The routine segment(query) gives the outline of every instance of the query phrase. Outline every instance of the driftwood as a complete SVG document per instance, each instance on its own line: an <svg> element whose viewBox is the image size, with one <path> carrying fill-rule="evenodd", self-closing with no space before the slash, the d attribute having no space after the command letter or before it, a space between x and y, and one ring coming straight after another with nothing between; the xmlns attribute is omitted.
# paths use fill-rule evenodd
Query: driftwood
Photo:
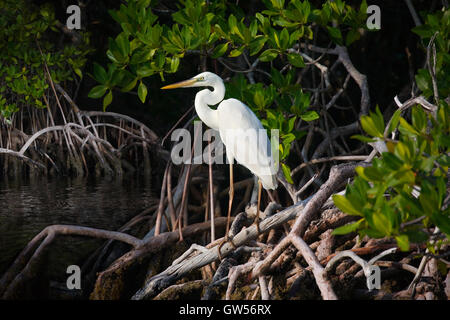
<svg viewBox="0 0 450 320"><path fill-rule="evenodd" d="M110 283L110 279L116 280L121 277L124 272L134 264L138 262L142 259L152 254L155 254L173 245L179 241L179 231L174 231L172 232L166 232L150 238L144 239L142 245L128 252L116 260L105 270L99 273L97 277L94 289L91 295L91 299L110 299L112 292L105 292L105 287L109 289L110 285L104 285ZM210 222L208 221L203 223L195 224L186 227L182 229L183 237L185 239L202 233L209 230L210 226ZM215 227L223 229L226 222L226 218L223 217L215 219ZM118 298L118 296L113 297Z"/></svg>
<svg viewBox="0 0 450 320"><path fill-rule="evenodd" d="M34 268L45 249L54 240L57 235L71 235L86 236L116 240L124 242L136 248L142 244L141 240L127 234L118 232L70 225L53 225L46 228L33 238L16 259L13 264L3 276L0 280L0 294L5 298L10 297L15 291L18 286L33 276Z"/></svg>
<svg viewBox="0 0 450 320"><path fill-rule="evenodd" d="M259 227L260 233L265 233L282 225L293 218L297 217L296 223L288 236L283 239L264 262L259 263L253 271L253 276L261 277L287 245L291 241L303 255L313 269L320 289L324 298L331 299L335 299L336 297L329 284L324 278L323 273L323 268L312 251L298 235L310 222L326 200L330 197L337 187L354 174L355 164L344 165L333 167L328 182L306 203L300 202L292 206L261 221ZM225 257L235 249L255 239L259 236L257 228L254 224L253 226L244 229L233 237L232 243L226 243L220 248L220 252L214 247L205 250L194 256L181 262L171 266L163 272L149 279L145 284L133 297L133 299L141 299L154 296L183 276L191 271L204 266L218 260L220 256Z"/></svg>
<svg viewBox="0 0 450 320"><path fill-rule="evenodd" d="M219 259L219 252L216 246L215 246L193 257L171 266L163 272L149 279L146 283L143 288L138 291L132 298L138 300L158 293L172 283L184 275L196 269L211 263ZM262 221L259 226L260 232L263 233L275 228L296 217L300 213L303 203L299 203ZM228 242L223 245L220 250L220 256L225 257L233 251L235 247L239 247L258 237L258 233L256 225L244 229L233 237L232 243Z"/></svg>
<svg viewBox="0 0 450 320"><path fill-rule="evenodd" d="M16 259L11 267L5 273L0 280L0 294L4 299L13 298L18 287L35 275L36 267L44 251L55 239L56 235L74 235L101 238L120 241L129 244L133 249L117 260L106 270L99 274L96 282L101 283L103 279L120 268L122 270L128 265L145 256L163 250L172 245L179 240L179 232L167 232L148 239L139 239L125 233L85 227L66 225L53 225L46 228L33 238ZM187 238L208 230L210 226L209 222L191 225L183 229L183 236ZM217 227L224 227L227 218L218 218L215 222Z"/></svg>

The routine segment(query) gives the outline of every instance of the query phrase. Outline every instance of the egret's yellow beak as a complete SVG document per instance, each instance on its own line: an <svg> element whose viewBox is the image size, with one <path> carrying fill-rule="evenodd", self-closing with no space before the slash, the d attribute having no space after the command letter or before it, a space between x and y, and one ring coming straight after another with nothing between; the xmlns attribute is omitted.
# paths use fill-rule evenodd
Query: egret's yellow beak
<svg viewBox="0 0 450 320"><path fill-rule="evenodd" d="M180 88L189 87L196 83L198 80L194 78L192 79L190 79L172 84L163 87L160 89L171 89Z"/></svg>

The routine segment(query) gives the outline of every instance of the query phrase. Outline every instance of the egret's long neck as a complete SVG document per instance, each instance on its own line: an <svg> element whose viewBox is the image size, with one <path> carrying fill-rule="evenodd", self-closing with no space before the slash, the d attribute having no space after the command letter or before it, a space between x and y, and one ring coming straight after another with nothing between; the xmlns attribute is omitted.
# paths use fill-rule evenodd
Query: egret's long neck
<svg viewBox="0 0 450 320"><path fill-rule="evenodd" d="M222 101L224 97L225 93L225 88L223 82L218 82L213 85L214 91L210 91L209 89L205 89L197 93L195 99L195 108L198 115L203 122L209 127L217 130L219 127L219 121L217 111L210 108L209 105L215 105Z"/></svg>

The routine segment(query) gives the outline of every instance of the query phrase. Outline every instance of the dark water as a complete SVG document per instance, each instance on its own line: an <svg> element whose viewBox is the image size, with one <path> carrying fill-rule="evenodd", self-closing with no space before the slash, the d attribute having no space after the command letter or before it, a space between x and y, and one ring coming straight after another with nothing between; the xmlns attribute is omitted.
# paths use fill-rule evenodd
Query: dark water
<svg viewBox="0 0 450 320"><path fill-rule="evenodd" d="M125 178L118 180L104 178L100 179L89 179L83 178L73 179L65 177L61 177L50 179L42 177L20 181L2 178L0 182L0 276L30 240L48 225L57 224L69 224L99 228L110 230L116 230L140 212L154 204L150 183L145 178ZM50 274L59 278L65 276L66 267L71 264L81 264L102 241L82 237L58 236L51 245L48 261L48 269Z"/></svg>

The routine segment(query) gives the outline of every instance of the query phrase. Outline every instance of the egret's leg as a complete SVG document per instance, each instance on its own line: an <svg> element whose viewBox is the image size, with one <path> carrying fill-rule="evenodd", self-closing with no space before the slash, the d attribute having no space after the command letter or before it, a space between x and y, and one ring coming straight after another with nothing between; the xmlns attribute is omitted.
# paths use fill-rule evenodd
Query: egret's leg
<svg viewBox="0 0 450 320"><path fill-rule="evenodd" d="M233 246L234 246L233 242L229 240L229 231L230 227L231 215L232 204L234 196L234 187L233 170L233 166L231 162L230 163L229 167L230 171L230 178L229 197L229 201L227 217L226 231L224 239L218 246L218 255L220 260L222 260L222 257L220 251L222 247L226 242L230 241Z"/></svg>
<svg viewBox="0 0 450 320"><path fill-rule="evenodd" d="M259 179L258 182L258 190L257 207L255 221L257 229L258 234L260 233L259 224L259 217L261 201L262 185L261 181Z"/></svg>
<svg viewBox="0 0 450 320"><path fill-rule="evenodd" d="M231 216L232 204L234 196L234 186L233 169L233 165L234 164L230 163L229 168L230 179L229 196L229 200L227 218L226 232L225 237L226 241L228 241L228 236L230 225Z"/></svg>
<svg viewBox="0 0 450 320"><path fill-rule="evenodd" d="M266 190L271 202L276 202L273 195L272 194L269 190Z"/></svg>

